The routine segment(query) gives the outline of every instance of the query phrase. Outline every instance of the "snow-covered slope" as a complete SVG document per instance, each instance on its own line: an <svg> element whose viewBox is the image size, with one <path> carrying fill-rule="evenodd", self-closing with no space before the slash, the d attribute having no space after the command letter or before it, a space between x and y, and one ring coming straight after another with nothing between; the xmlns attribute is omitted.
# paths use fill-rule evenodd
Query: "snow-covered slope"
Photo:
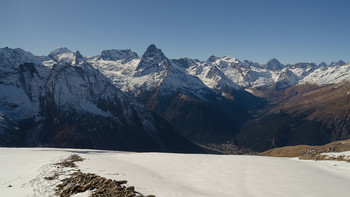
<svg viewBox="0 0 350 197"><path fill-rule="evenodd" d="M55 133L65 129L64 135L71 130L61 126L68 122L70 126L75 121L81 121L81 127L95 134L106 125L97 123L102 120L97 119L94 125L85 124L87 116L97 116L101 118L113 119L114 125L106 126L111 129L126 123L132 128L148 125L147 121L136 125L131 111L135 110L138 117L149 120L153 115L136 110L148 108L165 118L185 136L189 135L195 138L201 136L211 139L212 135L219 136L224 133L230 136L235 135L241 123L250 117L249 111L260 106L263 102L245 90L257 89L261 91L275 88L282 90L298 84L311 83L320 85L338 83L344 80L349 80L350 65L340 61L328 65L324 63L317 65L313 63L300 63L292 65L284 65L276 59L272 59L265 64L260 64L245 60L241 60L227 56L221 57L210 56L206 61L185 58L169 60L155 45L150 45L141 57L129 49L123 50L104 50L100 55L91 57L83 56L79 51L73 52L66 48L60 47L56 49L46 57L39 57L20 49L12 49L6 48L0 49L0 133L8 132L3 139L11 138L21 144L33 143L48 136L37 133L32 137L33 130L28 128L48 128L58 123L60 127L55 127ZM145 107L134 105L130 96L137 98ZM14 136L30 136L28 141L15 140ZM58 117L66 121L54 121ZM157 121L153 120L149 123L153 125ZM50 122L45 118L50 115ZM84 115L75 116L79 113Z"/></svg>
<svg viewBox="0 0 350 197"><path fill-rule="evenodd" d="M337 83L342 80L347 78L346 72L348 64L341 60L332 63L328 65L324 62L318 65L311 63L300 63L292 65L284 65L274 58L264 64L255 63L248 60L239 60L228 56L220 57L211 56L205 61L194 60L187 58L183 58L176 60L170 60L154 45L150 45L146 51L142 58L129 49L121 50L104 50L100 55L92 57L84 57L78 52L71 52L69 49L62 47L57 48L46 57L38 57L19 49L12 50L8 48L4 48L0 50L0 63L9 66L26 62L30 62L47 66L52 67L55 62L63 62L72 64L76 63L77 57L90 63L108 77L120 88L124 91L132 91L136 93L144 88L150 88L158 86L170 68L180 70L184 73L192 75L199 79L209 88L219 90L225 84L235 87L252 88L269 87L280 81L284 81L285 87L306 82L320 84L328 84ZM289 70L296 76L291 76ZM286 85L286 81L291 82ZM189 88L194 88L197 84ZM15 55L21 53L21 56ZM19 57L23 59L15 59ZM285 76L289 76L286 80ZM193 80L188 83L193 83Z"/></svg>
<svg viewBox="0 0 350 197"><path fill-rule="evenodd" d="M299 83L309 83L321 85L328 84L334 84L339 83L344 80L350 81L350 63L347 64L331 66L327 67L321 67L315 70L307 76L301 80L300 81Z"/></svg>
<svg viewBox="0 0 350 197"><path fill-rule="evenodd" d="M144 92L151 91L159 87L162 83L166 83L173 91L177 91L177 89L187 90L192 93L199 91L204 88L207 88L198 78L186 75L187 73L182 72L174 67L160 49L159 49L154 45L150 45L140 59L136 56L126 57L130 60L126 62L124 57L115 61L103 60L99 57L89 60L92 65L113 80L114 84L123 90L137 97ZM167 90L161 93L168 94Z"/></svg>
<svg viewBox="0 0 350 197"><path fill-rule="evenodd" d="M0 112L1 116L0 139L0 146L48 146L71 147L100 148L110 149L148 151L186 151L196 147L175 133L165 120L147 109L113 85L112 81L89 64L79 52L73 53L64 48L59 48L49 55L54 64L46 67L47 60L43 58L43 63L24 63L29 55L28 62L41 59L26 52L8 49L8 53L12 54L12 62L7 60L8 55L3 56L0 72L2 76L0 87ZM178 143L184 143L181 145L175 144L174 140Z"/></svg>
<svg viewBox="0 0 350 197"><path fill-rule="evenodd" d="M165 56L163 52L154 45L150 45L140 59L139 57L125 63L121 60L113 61L101 61L99 57L88 60L92 65L114 81L115 85L136 98L148 107L167 119L172 125L186 137L195 138L206 136L208 138L209 133L221 132L232 137L237 130L237 126L243 119L247 118L247 109L259 104L250 93L245 92L242 88L226 76L218 67L196 60L185 58L177 60L170 60ZM198 123L194 124L195 119ZM215 134L216 137L221 135Z"/></svg>
<svg viewBox="0 0 350 197"><path fill-rule="evenodd" d="M42 61L49 60L49 58L47 57L42 57L36 56L31 53L19 48L13 49L6 47L4 48L0 48L0 61L1 71L10 71L11 68L12 70L12 71L20 64L26 63L30 63L41 64Z"/></svg>
<svg viewBox="0 0 350 197"><path fill-rule="evenodd" d="M247 117L246 108L239 104L241 100L247 101L254 100L252 95L246 92L226 76L219 68L214 65L205 64L199 61L186 58L178 60L170 60L165 56L163 52L154 45L150 45L140 59L136 57L124 64L124 60L110 61L101 61L98 57L87 61L113 80L115 85L136 98L148 107L167 119L177 130L187 137L198 137L207 135L198 134L198 132L207 132L209 127L211 133L222 132L230 133L231 138L236 129L238 123ZM193 120L198 120L201 124L194 124ZM243 105L248 108L255 105L255 103L251 105ZM237 124L235 125L226 126L230 123ZM200 126L204 124L209 126Z"/></svg>
<svg viewBox="0 0 350 197"><path fill-rule="evenodd" d="M248 60L241 60L227 56L221 57L211 56L205 61L201 61L187 58L183 58L170 60L157 48L152 44L146 51L141 59L133 52L129 50L109 50L108 54L114 54L115 58L110 58L111 55L104 55L105 51L101 55L88 60L92 65L114 81L115 84L124 91L131 92L135 95L146 90L159 86L165 76L167 76L169 71L179 70L181 75L190 75L196 77L192 79L186 79L189 83L195 85L189 86L181 82L184 79L178 76L174 77L182 80L174 81L171 84L180 83L176 88L183 87L182 89L191 89L193 93L204 88L196 82L195 78L199 79L205 86L224 95L224 91L226 87L235 88L259 88L257 89L266 88L277 85L281 90L297 84L306 82L320 84L332 84L348 78L347 71L347 64L341 60L332 63L328 65L324 62L319 65L312 63L301 63L284 65L274 58L264 64L255 63ZM101 57L106 56L106 58Z"/></svg>
<svg viewBox="0 0 350 197"><path fill-rule="evenodd" d="M151 194L161 197L165 196L172 197L189 196L193 197L218 196L224 197L233 196L248 197L252 196L263 197L279 196L284 197L304 196L311 197L350 196L350 163L341 161L305 161L294 158L280 158L257 156L220 155L167 154L159 153L140 153L73 149L59 149L37 148L28 149L0 148L0 172L1 176L0 183L0 196L34 196L38 197L53 196L55 187L61 182L57 180L45 180L44 177L52 177L55 172L64 170L51 165L73 154L78 154L87 160L75 163L82 172L90 172L108 178L119 180L127 180L130 185L135 186L135 190L145 195ZM61 175L59 179L65 178L69 173L65 176Z"/></svg>

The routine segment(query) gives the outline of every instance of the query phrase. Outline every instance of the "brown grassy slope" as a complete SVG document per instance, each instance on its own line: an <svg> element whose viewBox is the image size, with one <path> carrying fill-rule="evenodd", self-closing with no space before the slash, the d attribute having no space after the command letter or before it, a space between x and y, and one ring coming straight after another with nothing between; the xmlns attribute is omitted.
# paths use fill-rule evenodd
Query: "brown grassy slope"
<svg viewBox="0 0 350 197"><path fill-rule="evenodd" d="M292 115L307 111L311 112L306 119L324 123L322 124L329 128L334 128L332 135L332 140L340 139L344 139L348 138L349 134L348 128L350 128L350 82L345 82L345 81L338 84L325 86L316 89L314 85L307 84L305 85L301 85L287 89L283 94L285 96L290 98L284 101L283 101L275 108L270 112L276 113L282 110ZM311 91L303 91L308 89L311 89Z"/></svg>
<svg viewBox="0 0 350 197"><path fill-rule="evenodd" d="M286 112L290 115L294 116L306 112L308 113L307 120L317 121L330 128L336 127L336 129L332 135L336 137L332 140L341 139L345 139L350 136L349 130L344 127L349 128L350 124L350 81L344 81L337 84L320 86L313 84L307 84L296 85L281 91L279 91L273 88L266 90L263 97L271 101L271 107L267 113L268 114L275 114L281 112L281 111Z"/></svg>
<svg viewBox="0 0 350 197"><path fill-rule="evenodd" d="M325 145L319 146L300 145L294 146L289 146L271 149L266 151L259 154L261 156L285 157L297 157L301 156L303 151L306 151L310 149L319 150L325 150L326 152L330 149L334 150L331 152L336 152L349 151L350 149L350 139L347 140L331 142L331 143Z"/></svg>
<svg viewBox="0 0 350 197"><path fill-rule="evenodd" d="M263 97L269 101L265 108L256 113L256 118L244 123L240 129L240 133L236 136L237 144L241 147L251 148L255 151L260 152L277 147L291 146L303 144L316 145L322 145L337 140L343 140L350 139L350 82L345 81L338 84L320 86L313 84L305 84L293 86L284 90L279 90L273 87L259 93L264 93Z"/></svg>

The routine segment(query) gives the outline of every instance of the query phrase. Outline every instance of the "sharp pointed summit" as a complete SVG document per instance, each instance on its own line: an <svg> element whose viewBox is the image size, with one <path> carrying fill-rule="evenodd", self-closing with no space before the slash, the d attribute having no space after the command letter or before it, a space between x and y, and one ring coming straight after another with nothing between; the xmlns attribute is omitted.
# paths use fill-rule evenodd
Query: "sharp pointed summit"
<svg viewBox="0 0 350 197"><path fill-rule="evenodd" d="M274 70L279 70L284 68L285 66L281 63L275 58L273 58L267 62L266 67L267 68L271 70L276 69Z"/></svg>
<svg viewBox="0 0 350 197"><path fill-rule="evenodd" d="M81 53L80 53L78 49L75 54L75 63L77 64L81 64L79 63L83 62L83 57Z"/></svg>
<svg viewBox="0 0 350 197"><path fill-rule="evenodd" d="M336 62L332 62L329 66L341 66L347 64L342 60L340 60Z"/></svg>
<svg viewBox="0 0 350 197"><path fill-rule="evenodd" d="M327 67L328 65L324 62L322 62L317 66L322 67Z"/></svg>
<svg viewBox="0 0 350 197"><path fill-rule="evenodd" d="M74 58L74 53L67 48L63 47L58 47L52 52L48 55L48 57L57 62L61 62L72 63L74 61L75 57Z"/></svg>
<svg viewBox="0 0 350 197"><path fill-rule="evenodd" d="M162 51L153 44L151 44L146 50L142 57L142 59L149 58L154 58L165 59L166 57Z"/></svg>
<svg viewBox="0 0 350 197"><path fill-rule="evenodd" d="M213 55L211 55L207 60L207 62L215 62L218 58L219 60L219 58Z"/></svg>
<svg viewBox="0 0 350 197"><path fill-rule="evenodd" d="M158 73L165 70L169 68L170 64L169 60L168 59L161 50L157 48L154 44L151 44L147 49L143 55L140 62L136 68L137 72L135 75L138 76L146 75L153 72L157 72Z"/></svg>
<svg viewBox="0 0 350 197"><path fill-rule="evenodd" d="M56 47L58 48L54 48L56 49L48 55L50 56L51 55L56 55L66 53L68 53L73 52L68 49L69 48L63 47Z"/></svg>

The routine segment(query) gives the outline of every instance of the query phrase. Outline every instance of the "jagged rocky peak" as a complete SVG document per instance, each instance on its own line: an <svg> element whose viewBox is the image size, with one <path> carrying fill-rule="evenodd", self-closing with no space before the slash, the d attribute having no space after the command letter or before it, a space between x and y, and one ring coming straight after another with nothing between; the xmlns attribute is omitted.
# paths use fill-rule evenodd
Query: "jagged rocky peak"
<svg viewBox="0 0 350 197"><path fill-rule="evenodd" d="M237 58L233 58L230 56L226 56L228 55L224 56L220 59L227 61L235 61L233 62L238 61Z"/></svg>
<svg viewBox="0 0 350 197"><path fill-rule="evenodd" d="M260 63L253 62L248 60L244 60L240 61L238 60L236 61L242 69L243 66L243 68L250 69L251 67L264 68L264 66L259 64Z"/></svg>
<svg viewBox="0 0 350 197"><path fill-rule="evenodd" d="M24 49L18 48L14 49L7 47L3 47L5 48L0 48L0 55L1 59L8 58L15 58L21 56L28 57L32 57L35 56L31 53L23 50Z"/></svg>
<svg viewBox="0 0 350 197"><path fill-rule="evenodd" d="M211 55L207 60L207 62L214 62L219 59L219 58L213 55Z"/></svg>
<svg viewBox="0 0 350 197"><path fill-rule="evenodd" d="M235 58L228 56L224 56L221 58L219 58L220 60L221 65L224 61L225 62L228 64L232 64L230 65L235 64L242 64L243 62L239 60L236 58Z"/></svg>
<svg viewBox="0 0 350 197"><path fill-rule="evenodd" d="M112 61L125 60L129 60L139 58L139 57L136 52L134 52L129 49L121 50L112 49L110 50L105 50L101 52L100 58L107 61Z"/></svg>
<svg viewBox="0 0 350 197"><path fill-rule="evenodd" d="M196 65L196 60L195 60L188 58L182 58L178 59L175 59L171 61L173 62L178 66L184 68L188 68L192 66Z"/></svg>
<svg viewBox="0 0 350 197"><path fill-rule="evenodd" d="M7 47L3 47L5 48L0 48L0 53L2 56L6 54L13 53L22 53L26 52L24 50L19 48L14 49Z"/></svg>
<svg viewBox="0 0 350 197"><path fill-rule="evenodd" d="M275 69L279 70L284 68L285 66L281 63L275 58L273 58L267 62L266 67L268 69L273 70L277 70Z"/></svg>
<svg viewBox="0 0 350 197"><path fill-rule="evenodd" d="M63 47L59 47L55 48L55 50L49 54L49 56L61 54L65 53L69 53L73 52L68 49L69 48Z"/></svg>
<svg viewBox="0 0 350 197"><path fill-rule="evenodd" d="M327 67L328 65L324 62L322 62L317 66L322 67Z"/></svg>
<svg viewBox="0 0 350 197"><path fill-rule="evenodd" d="M67 48L65 47L58 47L52 52L48 55L48 57L57 62L62 61L66 62L70 62L71 63L74 59L74 53Z"/></svg>
<svg viewBox="0 0 350 197"><path fill-rule="evenodd" d="M155 58L162 59L166 59L166 57L162 51L153 44L151 44L146 50L142 57L142 59Z"/></svg>
<svg viewBox="0 0 350 197"><path fill-rule="evenodd" d="M292 68L315 68L318 66L314 63L300 62L301 63L296 63L296 64L289 66Z"/></svg>
<svg viewBox="0 0 350 197"><path fill-rule="evenodd" d="M75 54L77 59L78 57L79 59L83 58L83 57L79 50L77 50Z"/></svg>
<svg viewBox="0 0 350 197"><path fill-rule="evenodd" d="M154 72L158 72L158 73L169 68L170 64L169 60L167 58L161 50L157 48L154 44L151 44L147 49L141 58L141 60L138 65L139 66L135 69L137 70L136 76L139 75L143 75L148 74Z"/></svg>
<svg viewBox="0 0 350 197"><path fill-rule="evenodd" d="M278 82L276 82L276 87L278 90L282 90L292 86L298 83L298 77L288 68L284 68L280 74L279 74L278 78Z"/></svg>
<svg viewBox="0 0 350 197"><path fill-rule="evenodd" d="M332 62L329 66L341 66L347 64L342 60L340 60L336 62Z"/></svg>
<svg viewBox="0 0 350 197"><path fill-rule="evenodd" d="M220 69L216 66L211 66L206 75L204 76L208 79L213 79L218 76L221 78L225 75L219 70Z"/></svg>
<svg viewBox="0 0 350 197"><path fill-rule="evenodd" d="M80 53L78 49L75 54L75 63L77 64L81 64L79 63L83 62L83 57L81 53Z"/></svg>
<svg viewBox="0 0 350 197"><path fill-rule="evenodd" d="M4 67L16 67L26 62L31 63L40 63L40 57L36 56L31 53L19 48L14 49L7 47L0 49L0 65Z"/></svg>
<svg viewBox="0 0 350 197"><path fill-rule="evenodd" d="M341 66L347 64L342 60L340 60L336 62L336 66L337 65Z"/></svg>

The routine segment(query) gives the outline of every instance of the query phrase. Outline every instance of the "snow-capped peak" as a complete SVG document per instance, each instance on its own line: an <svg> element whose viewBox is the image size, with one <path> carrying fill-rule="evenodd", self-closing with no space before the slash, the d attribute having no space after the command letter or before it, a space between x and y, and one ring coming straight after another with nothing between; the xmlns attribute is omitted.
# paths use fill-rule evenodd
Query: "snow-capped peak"
<svg viewBox="0 0 350 197"><path fill-rule="evenodd" d="M341 66L347 64L342 60L340 60L336 62L332 62L329 66Z"/></svg>
<svg viewBox="0 0 350 197"><path fill-rule="evenodd" d="M213 55L211 55L207 60L207 62L214 62L219 59L219 58Z"/></svg>
<svg viewBox="0 0 350 197"><path fill-rule="evenodd" d="M68 53L73 52L68 49L69 48L63 47L58 47L56 48L55 49L55 50L49 54L56 55L66 53Z"/></svg>
<svg viewBox="0 0 350 197"><path fill-rule="evenodd" d="M60 62L73 63L75 59L75 54L71 51L68 49L64 47L58 47L52 52L47 56L56 62Z"/></svg>
<svg viewBox="0 0 350 197"><path fill-rule="evenodd" d="M328 66L325 62L321 62L318 66L320 67L324 67Z"/></svg>
<svg viewBox="0 0 350 197"><path fill-rule="evenodd" d="M276 58L273 58L267 62L266 67L271 70L277 70L275 69L279 70L284 68L285 66L279 62Z"/></svg>
<svg viewBox="0 0 350 197"><path fill-rule="evenodd" d="M181 59L177 59L171 60L172 62L173 63L179 67L184 68L188 68L192 66L197 65L195 60L187 58L179 58Z"/></svg>
<svg viewBox="0 0 350 197"><path fill-rule="evenodd" d="M162 51L153 44L151 44L146 50L142 57L142 59L154 58L165 59L166 57Z"/></svg>
<svg viewBox="0 0 350 197"><path fill-rule="evenodd" d="M137 73L136 74L137 76L146 75L153 72L158 72L165 70L170 66L170 62L160 49L159 49L153 44L151 44L143 55L140 62L137 67L136 69Z"/></svg>
<svg viewBox="0 0 350 197"><path fill-rule="evenodd" d="M240 61L238 59L230 57L231 56L225 56L220 58L212 55L211 58L210 56L206 62L206 63L210 65L219 67L220 68L226 68L230 66L233 66L239 63Z"/></svg>
<svg viewBox="0 0 350 197"><path fill-rule="evenodd" d="M233 58L229 56L225 56L221 58L222 60L231 61L237 61L237 58Z"/></svg>
<svg viewBox="0 0 350 197"><path fill-rule="evenodd" d="M42 57L36 56L31 53L19 48L14 49L6 47L4 48L0 48L0 65L3 67L12 68L17 66L26 62L29 63L33 63L40 64L44 57Z"/></svg>

